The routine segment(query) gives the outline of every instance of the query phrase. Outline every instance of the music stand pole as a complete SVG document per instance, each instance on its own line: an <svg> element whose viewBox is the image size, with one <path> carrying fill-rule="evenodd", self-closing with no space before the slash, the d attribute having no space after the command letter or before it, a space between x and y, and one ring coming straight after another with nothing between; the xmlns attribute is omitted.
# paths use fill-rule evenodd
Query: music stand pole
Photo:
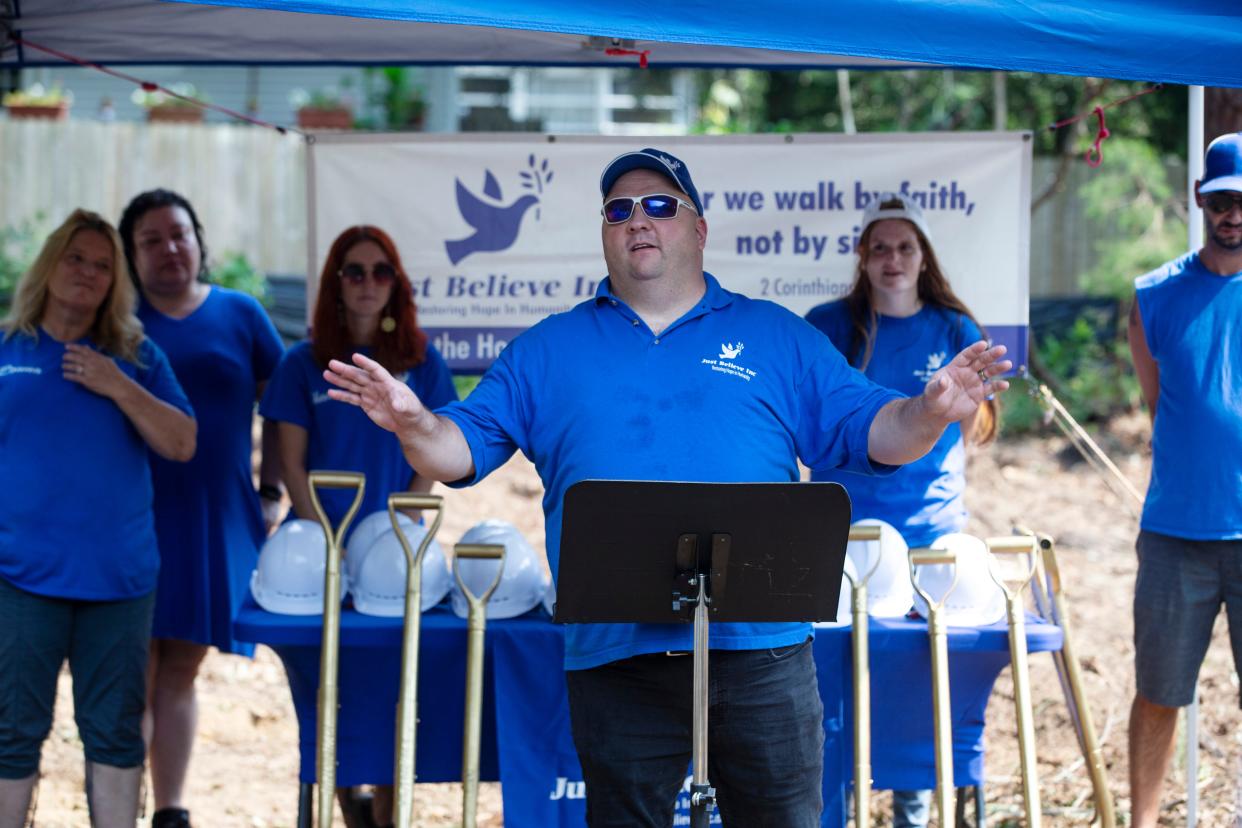
<svg viewBox="0 0 1242 828"><path fill-rule="evenodd" d="M715 802L715 790L710 785L708 779L708 712L709 700L708 677L708 615L706 589L706 579L701 571L696 578L698 587L694 612L693 628L693 693L694 705L692 727L692 782L690 794L691 812L691 828L708 828L711 810Z"/></svg>

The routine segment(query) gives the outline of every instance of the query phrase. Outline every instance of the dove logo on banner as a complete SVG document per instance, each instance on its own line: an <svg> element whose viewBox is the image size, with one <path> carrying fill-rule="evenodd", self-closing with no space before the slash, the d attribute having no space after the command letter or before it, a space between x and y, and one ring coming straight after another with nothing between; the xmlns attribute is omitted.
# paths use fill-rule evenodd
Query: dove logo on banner
<svg viewBox="0 0 1242 828"><path fill-rule="evenodd" d="M536 221L540 218L540 204L544 188L552 181L553 173L546 158L539 162L533 153L528 156L528 169L519 171L522 189L530 191L511 201L506 201L499 182L490 169L485 169L482 192L477 194L466 187L459 178L455 180L456 200L461 217L475 231L465 238L445 241L445 249L451 263L455 265L474 253L497 252L509 249L517 240L524 216L534 207Z"/></svg>

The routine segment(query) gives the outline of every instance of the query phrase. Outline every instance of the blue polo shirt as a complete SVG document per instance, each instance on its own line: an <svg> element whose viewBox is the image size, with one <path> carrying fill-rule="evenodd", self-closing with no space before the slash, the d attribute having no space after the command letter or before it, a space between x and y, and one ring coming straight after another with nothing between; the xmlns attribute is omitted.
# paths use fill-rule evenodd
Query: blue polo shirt
<svg viewBox="0 0 1242 828"><path fill-rule="evenodd" d="M1136 280L1136 299L1149 349L1159 368L1159 390L1152 437L1153 462L1151 478L1141 518L1141 528L1170 536L1200 540L1242 539L1242 272L1221 276L1205 269L1197 253L1189 253Z"/></svg>
<svg viewBox="0 0 1242 828"><path fill-rule="evenodd" d="M153 493L147 445L131 421L113 401L63 377L62 363L66 346L41 330L35 338L19 332L0 342L0 524L0 578L25 591L57 598L88 600L122 600L143 596L155 588L159 563L152 507ZM155 397L192 416L192 410L163 352L149 339L143 339L138 351L139 364L113 358L121 372ZM95 347L87 338L77 343Z"/></svg>
<svg viewBox="0 0 1242 828"><path fill-rule="evenodd" d="M475 474L455 485L476 483L519 450L534 463L543 482L548 555L553 574L558 569L563 495L572 484L585 479L715 482L790 482L799 480L798 460L814 468L843 467L862 472L890 470L870 463L867 452L868 429L879 408L900 395L876 385L848 365L825 337L783 307L727 291L709 274L704 274L708 289L697 304L657 336L602 280L595 298L544 320L513 340L467 400L439 410L460 427L470 447ZM566 629L566 669L584 669L643 653L692 649L692 626L687 624L582 624ZM812 633L809 623L712 623L710 646L721 649L757 649L797 644Z"/></svg>
<svg viewBox="0 0 1242 828"><path fill-rule="evenodd" d="M925 547L944 534L960 531L968 521L964 498L966 453L960 425L952 422L925 456L902 467L889 477L879 478L838 470L813 470L812 480L838 482L846 487L852 502L854 520L873 518L884 520L897 528L911 547ZM976 324L963 314L937 305L926 305L910 317L895 317L877 314L877 327L871 358L865 370L866 376L879 384L913 397L921 393L932 375L966 347L984 338ZM815 307L805 316L812 325L826 334L842 355L853 356L856 336L845 300L840 300Z"/></svg>

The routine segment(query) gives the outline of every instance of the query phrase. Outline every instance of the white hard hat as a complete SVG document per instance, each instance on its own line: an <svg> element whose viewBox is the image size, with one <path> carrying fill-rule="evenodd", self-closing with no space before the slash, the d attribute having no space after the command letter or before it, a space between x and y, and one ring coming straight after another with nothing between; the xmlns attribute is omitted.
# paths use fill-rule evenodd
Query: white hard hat
<svg viewBox="0 0 1242 828"><path fill-rule="evenodd" d="M852 589L850 577L857 578L857 571L853 560L848 555L845 559L835 621L821 621L814 624L818 627L836 627L849 626L852 622Z"/></svg>
<svg viewBox="0 0 1242 828"><path fill-rule="evenodd" d="M856 522L853 526L879 526L881 533L880 541L849 541L846 551L860 577L866 577L868 572L874 569L867 583L868 605L869 614L878 617L903 617L909 612L914 600L914 591L910 579L907 543L896 528L884 521L876 519L867 519Z"/></svg>
<svg viewBox="0 0 1242 828"><path fill-rule="evenodd" d="M998 622L1005 617L1006 609L1003 591L990 577L989 566L990 551L981 539L964 533L952 533L941 537L931 544L931 549L955 552L956 562L953 566L945 564L918 566L915 575L918 585L930 595L933 601L939 601L952 583L955 567L957 579L941 611L941 616L949 626L987 626ZM929 616L927 602L916 592L914 601L916 612L925 619Z"/></svg>
<svg viewBox="0 0 1242 828"><path fill-rule="evenodd" d="M457 562L462 580L473 595L480 598L491 584L496 575L496 566L503 565L500 582L486 605L486 617L490 619L509 618L524 614L541 603L546 595L550 579L533 548L512 524L498 520L486 520L474 526L462 536L460 543L479 544L499 544L505 547L504 561L477 559L461 560ZM468 616L469 604L455 578L451 590L451 602L454 613L463 618Z"/></svg>
<svg viewBox="0 0 1242 828"><path fill-rule="evenodd" d="M355 583L358 577L360 563L372 544L382 535L392 530L393 526L388 511L384 509L372 513L359 522L350 534L346 544L345 557L345 565L351 583ZM404 528L416 526L416 522L402 512L398 512L398 523Z"/></svg>
<svg viewBox="0 0 1242 828"><path fill-rule="evenodd" d="M321 525L316 521L297 519L285 523L264 543L251 578L251 591L258 605L270 612L291 615L314 615L323 613L323 595L327 557L325 536Z"/></svg>
<svg viewBox="0 0 1242 828"><path fill-rule="evenodd" d="M391 527L382 534L359 556L360 560L355 564L357 575L350 581L354 607L359 613L376 616L397 617L404 615L407 560L400 539ZM424 611L439 604L449 592L451 576L442 547L433 539L423 555L420 600L420 610ZM403 528L403 533L414 554L427 534L427 529L410 521L410 525Z"/></svg>

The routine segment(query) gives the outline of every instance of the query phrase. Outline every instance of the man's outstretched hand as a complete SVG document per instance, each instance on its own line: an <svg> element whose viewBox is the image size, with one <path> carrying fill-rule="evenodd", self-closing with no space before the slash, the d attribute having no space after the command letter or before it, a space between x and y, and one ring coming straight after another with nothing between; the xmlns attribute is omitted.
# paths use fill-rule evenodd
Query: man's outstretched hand
<svg viewBox="0 0 1242 828"><path fill-rule="evenodd" d="M1012 369L1012 361L1001 359L1007 351L1004 345L989 347L986 342L980 341L964 349L947 364L933 374L925 386L924 395L925 406L928 413L947 422L959 421L973 414L988 396L1005 391L1010 383L996 377Z"/></svg>
<svg viewBox="0 0 1242 828"><path fill-rule="evenodd" d="M420 417L425 415L426 409L411 389L404 383L397 380L379 363L357 352L352 357L353 365L332 359L322 376L335 387L328 391L330 398L358 406L379 426L398 435L415 427Z"/></svg>

